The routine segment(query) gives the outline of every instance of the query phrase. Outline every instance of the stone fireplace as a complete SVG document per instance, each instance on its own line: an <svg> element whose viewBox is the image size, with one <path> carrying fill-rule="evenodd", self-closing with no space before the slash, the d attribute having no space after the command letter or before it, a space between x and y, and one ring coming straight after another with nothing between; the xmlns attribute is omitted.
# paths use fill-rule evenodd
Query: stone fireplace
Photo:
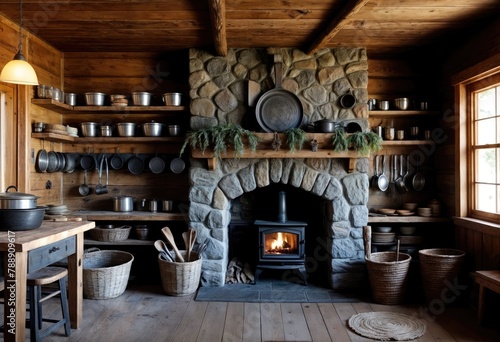
<svg viewBox="0 0 500 342"><path fill-rule="evenodd" d="M211 170L204 159L191 159L189 177L191 186L189 196L189 225L198 230L198 241L208 240L202 268L202 286L223 286L228 262L230 241L228 228L232 220L242 218L241 203L252 191L275 185L280 185L302 190L319 198L325 204L322 219L326 236L311 243L321 244L327 252L327 269L324 276L333 289L344 289L361 287L365 278L364 252L362 234L362 227L367 224L369 183L367 172L369 163L366 158L355 159L355 165L348 167L348 159L326 158L292 158L259 158L258 150L254 159L223 159L218 161L215 169ZM367 63L365 50L361 48L324 49L312 56L308 56L297 50L279 49L283 57L284 67L283 87L297 94L304 109L305 124L324 118L358 122L363 129L367 129ZM255 114L245 101L248 78L259 82L263 93L273 87L272 76L272 58L267 58L266 49L231 49L227 57L218 57L199 50L190 50L191 130L229 122L245 126L246 118ZM351 109L342 108L337 104L339 96L348 92L354 94L359 102ZM313 259L321 256L309 255Z"/></svg>

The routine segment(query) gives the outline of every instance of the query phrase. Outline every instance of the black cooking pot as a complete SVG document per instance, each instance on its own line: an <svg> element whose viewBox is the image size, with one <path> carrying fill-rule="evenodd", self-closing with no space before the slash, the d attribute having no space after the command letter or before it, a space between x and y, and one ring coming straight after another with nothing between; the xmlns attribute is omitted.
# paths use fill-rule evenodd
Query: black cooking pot
<svg viewBox="0 0 500 342"><path fill-rule="evenodd" d="M33 209L0 209L0 231L18 231L35 229L39 228L42 224L44 217L45 211L48 207L40 206Z"/></svg>
<svg viewBox="0 0 500 342"><path fill-rule="evenodd" d="M308 125L312 126L314 131L320 133L331 133L335 132L336 129L343 128L343 124L340 123L333 120L327 119L322 119Z"/></svg>

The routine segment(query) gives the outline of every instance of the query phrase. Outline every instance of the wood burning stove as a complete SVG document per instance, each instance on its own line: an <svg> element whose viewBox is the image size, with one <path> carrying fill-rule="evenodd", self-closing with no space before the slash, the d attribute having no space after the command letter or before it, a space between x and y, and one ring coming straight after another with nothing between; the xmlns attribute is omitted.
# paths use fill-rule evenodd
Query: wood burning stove
<svg viewBox="0 0 500 342"><path fill-rule="evenodd" d="M280 190L279 194L278 213L278 217L277 221L272 221L256 220L254 223L258 233L259 251L255 275L255 283L263 269L294 269L298 270L303 280L304 284L307 284L306 278L305 261L305 229L308 223L297 221L290 221L287 219L286 206L286 193Z"/></svg>

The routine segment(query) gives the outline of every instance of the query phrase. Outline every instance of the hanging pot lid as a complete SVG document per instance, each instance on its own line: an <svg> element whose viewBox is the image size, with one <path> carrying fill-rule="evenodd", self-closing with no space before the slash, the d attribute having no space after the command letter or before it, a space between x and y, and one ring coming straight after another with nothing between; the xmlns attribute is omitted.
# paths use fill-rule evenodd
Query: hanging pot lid
<svg viewBox="0 0 500 342"><path fill-rule="evenodd" d="M7 187L6 191L2 193L0 193L0 199L15 200L35 200L41 197L34 195L31 194L18 192L16 186L10 185L12 186ZM14 189L16 191L9 191L10 189Z"/></svg>

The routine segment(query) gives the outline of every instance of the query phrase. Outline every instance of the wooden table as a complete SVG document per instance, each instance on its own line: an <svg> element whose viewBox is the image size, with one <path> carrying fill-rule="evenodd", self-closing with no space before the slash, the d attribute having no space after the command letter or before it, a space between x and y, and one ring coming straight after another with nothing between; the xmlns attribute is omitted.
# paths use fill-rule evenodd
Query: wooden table
<svg viewBox="0 0 500 342"><path fill-rule="evenodd" d="M486 270L482 271L475 271L475 280L479 285L478 311L478 322L481 324L483 320L484 309L485 303L485 287L497 293L500 293L500 270Z"/></svg>
<svg viewBox="0 0 500 342"><path fill-rule="evenodd" d="M41 227L37 229L22 231L0 232L0 252L4 253L4 277L5 281L4 298L4 341L25 341L26 299L26 280L28 271L32 271L37 267L43 267L49 262L54 262L49 258L39 257L39 251L43 251L52 244L57 244L71 240L72 246L64 256L64 250L59 250L59 247L52 247L45 251L54 255L68 257L68 293L71 327L76 329L80 326L82 318L83 286L82 264L84 240L84 232L95 227L95 222L91 221L71 222L54 222L44 221ZM36 260L30 260L30 254L37 256Z"/></svg>

